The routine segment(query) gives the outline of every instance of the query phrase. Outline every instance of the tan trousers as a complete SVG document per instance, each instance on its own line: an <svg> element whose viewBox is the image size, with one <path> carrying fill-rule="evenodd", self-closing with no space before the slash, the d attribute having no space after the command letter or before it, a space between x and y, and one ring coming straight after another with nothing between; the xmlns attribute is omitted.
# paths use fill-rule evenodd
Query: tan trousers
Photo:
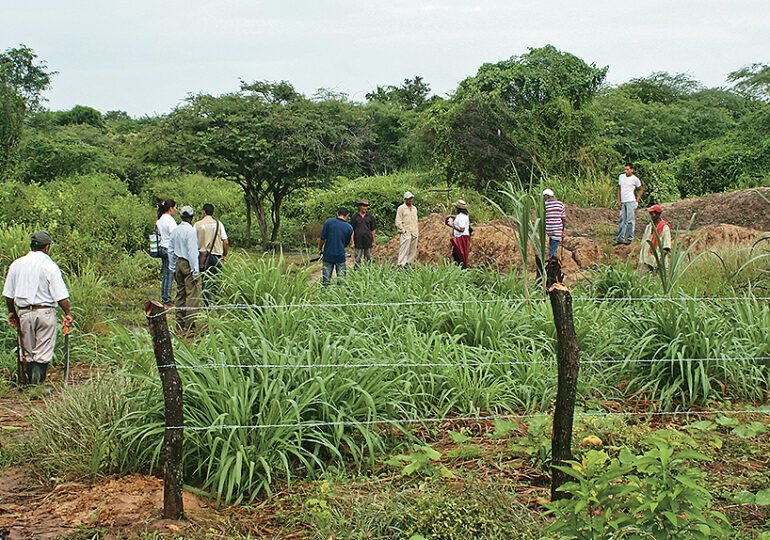
<svg viewBox="0 0 770 540"><path fill-rule="evenodd" d="M418 237L408 234L400 234L400 242L398 260L398 265L402 265L413 264L416 258L417 253Z"/></svg>
<svg viewBox="0 0 770 540"><path fill-rule="evenodd" d="M57 318L56 307L32 310L19 308L19 315L21 330L24 360L28 362L48 363L53 359L57 330Z"/></svg>
<svg viewBox="0 0 770 540"><path fill-rule="evenodd" d="M183 258L178 258L175 273L175 280L177 287L176 303L175 304L177 308L196 308L200 307L200 302L201 290L197 281L193 278L191 268L189 262ZM189 310L183 309L176 312L177 327L186 332L190 330L194 323L195 314L197 310Z"/></svg>

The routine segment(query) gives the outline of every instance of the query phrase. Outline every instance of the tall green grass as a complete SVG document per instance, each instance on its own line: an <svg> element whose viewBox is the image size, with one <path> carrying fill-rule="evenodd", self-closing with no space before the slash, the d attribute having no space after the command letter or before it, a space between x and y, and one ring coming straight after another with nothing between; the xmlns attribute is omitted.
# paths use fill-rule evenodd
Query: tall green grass
<svg viewBox="0 0 770 540"><path fill-rule="evenodd" d="M251 500L261 493L269 493L276 482L319 474L331 463L344 461L369 468L378 454L398 443L394 437L414 425L364 424L360 422L499 413L547 412L553 402L556 383L555 348L556 336L549 303L538 300L523 301L523 283L514 275L505 276L480 270L464 271L453 265L419 267L409 271L380 264L353 271L335 287L312 286L308 269L291 266L278 257L253 261L245 255L232 258L222 274L223 303L304 304L300 307L205 312L209 330L190 343L175 340L175 352L185 390L185 426L247 426L185 431L185 481L208 490L224 501ZM624 297L637 296L647 283L625 269L604 269L593 282L575 291L575 326L583 361L613 361L584 364L578 383L581 407L608 399L644 399L659 409L699 407L721 399L761 400L767 386L768 364L749 360L685 362L684 358L770 356L765 334L770 322L770 307L756 300L716 303L656 297L644 302L624 301ZM147 350L146 335L117 327L101 353L121 363L134 385L126 395L125 413L116 428L123 444L119 462L121 471L156 470L162 461L163 400L152 352ZM617 301L591 302L589 295L609 296L620 285ZM679 358L671 362L639 363L635 359ZM365 305L375 303L413 303L409 305ZM224 365L207 369L200 364Z"/></svg>

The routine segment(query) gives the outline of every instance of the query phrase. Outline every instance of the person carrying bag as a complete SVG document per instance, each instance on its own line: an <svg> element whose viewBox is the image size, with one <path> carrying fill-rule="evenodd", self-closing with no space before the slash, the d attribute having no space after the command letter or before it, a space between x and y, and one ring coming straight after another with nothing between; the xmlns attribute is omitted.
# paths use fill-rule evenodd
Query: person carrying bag
<svg viewBox="0 0 770 540"><path fill-rule="evenodd" d="M217 295L216 277L228 252L228 238L223 224L213 218L214 208L212 204L204 204L202 213L203 218L194 224L198 237L199 257L202 280L203 297L207 305L211 302L212 297Z"/></svg>

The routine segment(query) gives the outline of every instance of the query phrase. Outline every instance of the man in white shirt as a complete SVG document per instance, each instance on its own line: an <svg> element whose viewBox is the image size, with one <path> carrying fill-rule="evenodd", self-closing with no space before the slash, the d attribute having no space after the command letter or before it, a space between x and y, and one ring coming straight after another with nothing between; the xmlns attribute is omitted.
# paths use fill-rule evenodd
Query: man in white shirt
<svg viewBox="0 0 770 540"><path fill-rule="evenodd" d="M52 241L51 237L47 231L36 231L31 238L31 251L26 255L16 260L10 265L3 290L9 312L8 321L11 326L17 328L21 339L23 361L25 365L27 382L31 384L39 384L44 381L48 366L53 357L57 330L56 304L60 305L65 314L63 324L68 327L73 320L70 310L69 295L59 268L48 255Z"/></svg>
<svg viewBox="0 0 770 540"><path fill-rule="evenodd" d="M407 191L404 195L404 203L398 207L395 220L395 224L396 228L400 234L400 244L398 258L398 266L404 266L413 264L416 258L419 233L417 209L413 204L414 196L411 192Z"/></svg>
<svg viewBox="0 0 770 540"><path fill-rule="evenodd" d="M179 310L176 317L177 327L188 336L193 328L195 311L199 306L199 300L201 293L199 282L199 253L196 229L192 225L194 210L189 206L185 206L180 210L181 222L172 232L169 247L169 265L177 285L176 306Z"/></svg>
<svg viewBox="0 0 770 540"><path fill-rule="evenodd" d="M630 163L625 164L625 173L619 176L618 187L618 200L620 212L616 245L621 244L630 244L633 240L634 236L635 218L635 212L644 190L641 182L638 177L634 175L634 166ZM638 188L638 194L634 193Z"/></svg>

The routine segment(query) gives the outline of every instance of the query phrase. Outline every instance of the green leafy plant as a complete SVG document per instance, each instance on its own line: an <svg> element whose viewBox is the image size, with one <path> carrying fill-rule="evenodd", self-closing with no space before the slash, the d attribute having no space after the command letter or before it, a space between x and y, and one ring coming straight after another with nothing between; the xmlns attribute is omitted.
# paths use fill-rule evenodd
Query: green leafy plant
<svg viewBox="0 0 770 540"><path fill-rule="evenodd" d="M676 451L661 440L653 440L654 447L639 456L624 448L616 459L601 451L590 450L581 462L574 461L558 468L575 479L559 488L571 497L547 504L548 512L558 519L548 528L551 532L578 539L643 538L665 539L692 538L702 540L727 537L731 529L725 516L710 508L711 497L707 489L699 483L704 474L689 466L693 460L707 460L705 456L691 450Z"/></svg>

